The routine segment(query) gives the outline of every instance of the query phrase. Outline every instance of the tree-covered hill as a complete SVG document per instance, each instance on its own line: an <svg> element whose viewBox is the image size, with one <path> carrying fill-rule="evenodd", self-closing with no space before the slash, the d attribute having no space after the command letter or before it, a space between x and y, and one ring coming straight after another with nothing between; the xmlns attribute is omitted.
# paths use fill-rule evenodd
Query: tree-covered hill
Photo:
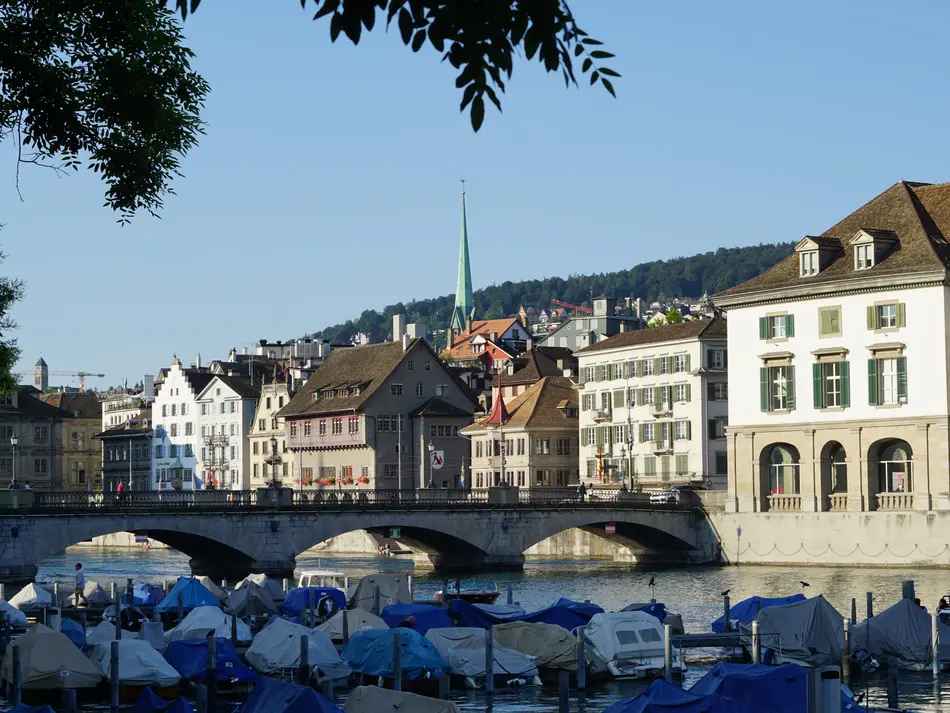
<svg viewBox="0 0 950 713"><path fill-rule="evenodd" d="M677 297L700 297L705 292L711 294L728 288L763 272L791 253L795 243L781 243L735 248L721 248L715 251L691 256L639 264L629 269L590 275L576 275L504 283L487 287L474 293L477 318L498 318L515 314L522 304L548 308L553 298L576 304L586 304L591 293L611 295L619 299L640 297L649 302ZM423 323L432 332L447 327L454 304L454 294L390 305L381 310L365 310L357 319L324 328L311 336L345 344L358 332L369 333L375 342L391 335L391 319L394 314L405 313L409 322Z"/></svg>

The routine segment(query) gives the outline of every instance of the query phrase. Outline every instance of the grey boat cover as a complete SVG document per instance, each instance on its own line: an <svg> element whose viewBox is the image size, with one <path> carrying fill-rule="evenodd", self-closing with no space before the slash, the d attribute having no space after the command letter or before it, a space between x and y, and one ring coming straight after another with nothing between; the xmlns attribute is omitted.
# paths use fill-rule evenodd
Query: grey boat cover
<svg viewBox="0 0 950 713"><path fill-rule="evenodd" d="M852 648L863 648L874 656L894 657L905 663L928 665L932 660L931 628L932 624L931 616L922 609L911 599L902 599L894 605L852 628L851 641ZM938 641L946 641L950 632L942 624L939 633Z"/></svg>
<svg viewBox="0 0 950 713"><path fill-rule="evenodd" d="M20 610L35 610L48 608L54 606L53 598L52 594L34 583L30 583L24 587L10 600L10 604Z"/></svg>
<svg viewBox="0 0 950 713"><path fill-rule="evenodd" d="M386 629L390 628L384 620L377 616L360 608L343 611L339 610L331 617L316 627L316 631L324 632L334 641L343 642L343 616L347 617L348 632L351 636L354 632L371 629Z"/></svg>
<svg viewBox="0 0 950 713"><path fill-rule="evenodd" d="M162 688L178 685L181 675L147 642L136 638L124 639L119 642L119 684L125 686L156 686ZM102 677L110 680L112 658L111 653L112 641L95 645L89 657Z"/></svg>
<svg viewBox="0 0 950 713"><path fill-rule="evenodd" d="M344 713L381 713L386 710L395 713L461 713L456 704L450 701L431 698L408 692L399 692L374 686L359 686L351 692L343 706Z"/></svg>
<svg viewBox="0 0 950 713"><path fill-rule="evenodd" d="M815 597L785 605L765 608L760 611L753 621L758 621L762 647L771 649L786 658L791 658L812 666L832 665L840 662L843 645L843 616L820 595ZM743 646L751 646L751 623L740 625L741 638Z"/></svg>
<svg viewBox="0 0 950 713"><path fill-rule="evenodd" d="M523 615L526 613L524 609L518 605L512 604L472 604L473 607L494 617L504 619Z"/></svg>
<svg viewBox="0 0 950 713"><path fill-rule="evenodd" d="M15 646L20 648L22 688L33 690L76 689L95 687L100 681L101 677L95 666L76 646L68 637L41 624L35 624L27 633L15 642ZM13 681L13 644L7 648L0 669L0 676L7 681Z"/></svg>
<svg viewBox="0 0 950 713"><path fill-rule="evenodd" d="M283 619L272 619L255 637L245 656L249 665L261 674L272 674L300 666L301 635L308 635L308 656L310 665L319 670L321 679L338 679L348 677L351 671L349 667L342 659L326 633L310 629Z"/></svg>
<svg viewBox="0 0 950 713"><path fill-rule="evenodd" d="M430 628L425 636L435 647L444 660L449 664L450 673L457 675L471 677L486 675L485 629L468 627ZM496 676L507 676L523 678L533 678L539 675L538 668L533 657L501 645L494 645L493 652L492 674Z"/></svg>
<svg viewBox="0 0 950 713"><path fill-rule="evenodd" d="M269 578L266 574L259 573L249 575L238 583L235 588L239 590L247 584L252 583L266 590L274 602L281 602L286 597L281 584L274 579Z"/></svg>
<svg viewBox="0 0 950 713"><path fill-rule="evenodd" d="M197 576L197 580L209 591L217 598L219 602L224 602L227 598L227 592L224 590L206 575Z"/></svg>
<svg viewBox="0 0 950 713"><path fill-rule="evenodd" d="M593 616L584 630L586 640L607 661L618 661L625 660L642 661L664 657L664 630L658 619L650 614L640 611L600 613Z"/></svg>
<svg viewBox="0 0 950 713"><path fill-rule="evenodd" d="M15 629L24 629L28 628L29 624L27 616L21 611L3 599L0 599L0 608L5 614L7 622Z"/></svg>
<svg viewBox="0 0 950 713"><path fill-rule="evenodd" d="M277 605L267 589L254 582L242 581L241 586L228 594L225 604L225 610L242 617L249 616L253 614L258 615L268 614L277 615L278 611Z"/></svg>
<svg viewBox="0 0 950 713"><path fill-rule="evenodd" d="M410 593L408 575L392 574L375 574L361 578L348 602L348 608L361 608L372 613L375 600L375 588L379 587L380 594L379 611L389 605L396 604L412 604L412 599Z"/></svg>
<svg viewBox="0 0 950 713"><path fill-rule="evenodd" d="M166 646L165 634L161 622L156 622L148 621L142 623L138 634L138 638L147 642L156 650L161 653L164 653Z"/></svg>
<svg viewBox="0 0 950 713"><path fill-rule="evenodd" d="M102 621L86 635L86 641L88 645L93 646L115 640L115 626L114 622ZM121 630L121 639L131 639L138 638L136 633L125 630Z"/></svg>
<svg viewBox="0 0 950 713"><path fill-rule="evenodd" d="M576 636L562 627L551 624L517 621L493 626L494 641L500 645L532 657L538 668L558 669L569 671L577 671L576 650Z"/></svg>
<svg viewBox="0 0 950 713"><path fill-rule="evenodd" d="M90 606L105 606L113 604L113 600L109 594L96 582L92 581L87 581L83 591L84 596ZM74 592L63 600L63 605L69 607L76 607L80 600Z"/></svg>
<svg viewBox="0 0 950 713"><path fill-rule="evenodd" d="M194 609L174 628L169 631L166 636L167 641L190 639L205 639L212 630L216 638L231 638L231 616L227 615L219 608L210 606L201 606ZM237 642L242 643L250 643L253 637L247 624L238 618L236 624Z"/></svg>

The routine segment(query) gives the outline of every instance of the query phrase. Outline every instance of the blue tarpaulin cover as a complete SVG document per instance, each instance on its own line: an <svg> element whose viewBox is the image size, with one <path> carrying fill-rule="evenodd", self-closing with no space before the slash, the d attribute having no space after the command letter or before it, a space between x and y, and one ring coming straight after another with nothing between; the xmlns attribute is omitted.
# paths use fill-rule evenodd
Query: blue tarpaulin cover
<svg viewBox="0 0 950 713"><path fill-rule="evenodd" d="M733 630L738 622L748 623L754 619L758 611L769 607L785 605L804 600L805 596L801 594L797 594L787 597L769 598L754 596L730 606L730 620ZM724 617L721 616L711 624L712 632L724 633Z"/></svg>
<svg viewBox="0 0 950 713"><path fill-rule="evenodd" d="M23 703L8 710L7 713L55 713L53 709L49 705L35 706L30 706Z"/></svg>
<svg viewBox="0 0 950 713"><path fill-rule="evenodd" d="M658 619L662 624L666 618L666 609L664 603L656 602L658 603L636 604L632 604L625 607L622 611L626 612L631 611L642 611L651 615Z"/></svg>
<svg viewBox="0 0 950 713"><path fill-rule="evenodd" d="M163 589L159 586L139 581L133 582L133 606L155 606L159 604L164 597Z"/></svg>
<svg viewBox="0 0 950 713"><path fill-rule="evenodd" d="M218 607L219 603L217 598L195 578L185 577L179 577L174 586L167 595L154 609L159 612L176 611L178 607L178 593L182 594L183 607L186 611L201 606L209 606Z"/></svg>
<svg viewBox="0 0 950 713"><path fill-rule="evenodd" d="M309 605L309 592L314 591L314 607L325 597L330 597L338 609L347 609L346 596L340 589L326 587L309 587L305 588L296 588L288 592L281 606L281 613L293 617L300 615Z"/></svg>
<svg viewBox="0 0 950 713"><path fill-rule="evenodd" d="M446 609L429 604L396 604L384 607L379 616L391 627L396 627L410 616L414 617L413 629L423 635L433 628L448 628L454 626Z"/></svg>
<svg viewBox="0 0 950 713"><path fill-rule="evenodd" d="M386 678L393 678L393 651L394 633L398 638L400 646L402 677L409 680L425 679L427 673L433 678L439 678L448 667L432 643L419 633L407 628L365 630L353 633L342 653L343 660L349 665L353 672Z"/></svg>
<svg viewBox="0 0 950 713"><path fill-rule="evenodd" d="M194 713L194 710L184 697L180 696L171 701L164 700L157 696L151 689L146 687L142 692L138 699L132 708L130 713Z"/></svg>
<svg viewBox="0 0 950 713"><path fill-rule="evenodd" d="M208 639L175 640L168 644L164 654L165 658L183 678L193 681L203 681L207 679ZM253 682L258 675L241 661L230 640L226 638L215 637L216 668L215 676L218 681L224 682L233 681L241 683Z"/></svg>
<svg viewBox="0 0 950 713"><path fill-rule="evenodd" d="M648 689L639 695L619 701L608 707L603 713L737 713L736 709L729 702L716 695L699 695L660 680L654 682Z"/></svg>
<svg viewBox="0 0 950 713"><path fill-rule="evenodd" d="M340 709L312 688L278 681L264 676L260 676L252 692L240 709L240 713L343 713Z"/></svg>
<svg viewBox="0 0 950 713"><path fill-rule="evenodd" d="M68 637L78 648L82 649L87 646L86 636L80 624L73 620L69 619L63 618L61 622L61 632Z"/></svg>
<svg viewBox="0 0 950 713"><path fill-rule="evenodd" d="M557 625L568 630L572 630L579 626L588 624L593 614L602 613L603 609L595 605L574 602L566 599L561 599L550 607L523 615L501 618L493 616L463 600L455 599L450 602L450 611L459 617L459 627L474 627L487 628L499 624L520 621L531 623L544 623Z"/></svg>

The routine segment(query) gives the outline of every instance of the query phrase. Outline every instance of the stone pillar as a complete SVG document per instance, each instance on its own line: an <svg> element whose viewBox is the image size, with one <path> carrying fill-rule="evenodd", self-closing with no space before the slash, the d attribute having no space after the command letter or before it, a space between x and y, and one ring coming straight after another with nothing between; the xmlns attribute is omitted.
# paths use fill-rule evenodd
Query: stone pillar
<svg viewBox="0 0 950 713"><path fill-rule="evenodd" d="M910 444L913 450L912 481L914 497L914 511L926 511L931 509L931 488L930 484L931 476L931 461L929 435L930 423L918 424L914 435L914 439Z"/></svg>
<svg viewBox="0 0 950 713"><path fill-rule="evenodd" d="M818 504L821 496L820 473L820 454L816 452L814 429L804 429L803 434L803 447L799 454L799 475L801 506L801 512L814 512L819 509Z"/></svg>
<svg viewBox="0 0 950 713"><path fill-rule="evenodd" d="M866 453L864 451L866 447L863 441L861 427L849 429L849 442L845 445L847 458L848 476L848 510L854 512L864 511L871 509L867 498L868 488L868 479Z"/></svg>
<svg viewBox="0 0 950 713"><path fill-rule="evenodd" d="M725 512L730 513L734 513L738 511L737 489L737 457L738 451L737 444L738 434L730 431L727 441L727 491L724 506Z"/></svg>
<svg viewBox="0 0 950 713"><path fill-rule="evenodd" d="M931 448L930 452L931 464L931 496L933 509L943 511L950 510L950 449L948 445L948 420L942 420L933 425L930 430Z"/></svg>

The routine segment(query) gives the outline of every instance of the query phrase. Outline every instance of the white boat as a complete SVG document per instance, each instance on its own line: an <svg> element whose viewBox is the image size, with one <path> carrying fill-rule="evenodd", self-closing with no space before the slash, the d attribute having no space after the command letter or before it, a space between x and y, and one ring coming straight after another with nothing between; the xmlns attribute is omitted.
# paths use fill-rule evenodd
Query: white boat
<svg viewBox="0 0 950 713"><path fill-rule="evenodd" d="M627 612L601 613L594 615L584 630L585 641L603 657L609 673L615 678L651 678L662 674L665 666L664 651L664 629L657 618L644 612L631 611ZM684 666L681 652L673 650L673 675L681 675Z"/></svg>
<svg viewBox="0 0 950 713"><path fill-rule="evenodd" d="M486 649L486 630L480 628L454 627L429 629L425 636L433 645L449 666L449 674L463 678L467 688L482 688L487 674ZM497 684L510 686L521 685L540 685L539 671L533 657L495 643L492 649L493 660L491 665L493 679Z"/></svg>
<svg viewBox="0 0 950 713"><path fill-rule="evenodd" d="M213 631L216 638L231 638L231 616L226 614L217 607L207 606L201 606L194 609L184 618L180 624L168 632L166 636L167 641L191 639L202 639L207 637L209 633ZM253 639L250 629L247 624L238 618L236 624L237 643L250 643Z"/></svg>
<svg viewBox="0 0 950 713"><path fill-rule="evenodd" d="M347 593L349 585L349 576L342 572L318 569L320 570L303 570L298 580L297 588L320 587L327 587L339 589L345 593Z"/></svg>
<svg viewBox="0 0 950 713"><path fill-rule="evenodd" d="M30 583L21 589L9 602L13 606L22 611L37 611L55 606L52 594L38 586L34 583Z"/></svg>
<svg viewBox="0 0 950 713"><path fill-rule="evenodd" d="M180 675L148 642L137 638L127 639L123 638L119 643L119 682L120 686L169 688L179 683ZM109 680L111 675L111 652L112 642L104 642L94 646L89 658L97 669L100 675Z"/></svg>
<svg viewBox="0 0 950 713"><path fill-rule="evenodd" d="M308 635L308 657L311 668L315 670L319 680L346 679L350 673L350 668L341 658L327 633L304 627L282 619L274 619L270 621L255 637L245 656L249 665L261 674L272 675L298 668L300 664L301 636Z"/></svg>

